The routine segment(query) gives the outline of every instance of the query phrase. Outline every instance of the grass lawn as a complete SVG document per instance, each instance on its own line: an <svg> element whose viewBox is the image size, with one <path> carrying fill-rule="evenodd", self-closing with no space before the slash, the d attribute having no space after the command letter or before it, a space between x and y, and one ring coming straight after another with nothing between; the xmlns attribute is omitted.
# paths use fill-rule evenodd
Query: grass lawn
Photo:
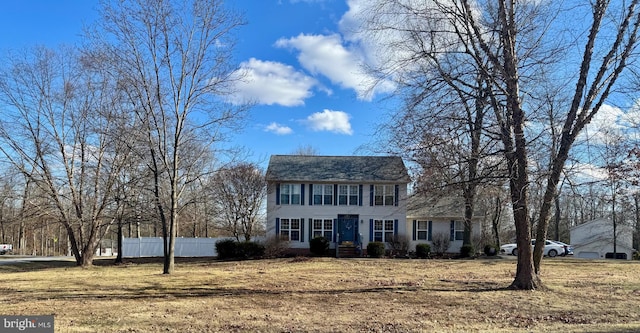
<svg viewBox="0 0 640 333"><path fill-rule="evenodd" d="M114 267L103 261L88 269L77 268L70 262L43 262L0 266L0 302L2 315L55 315L56 332L640 332L640 261L591 261L566 258L544 259L541 276L549 291L513 291L504 289L513 281L516 261L507 259L435 260L297 258L232 262L219 262L212 260L177 260L175 275L163 275L161 262L132 262Z"/></svg>

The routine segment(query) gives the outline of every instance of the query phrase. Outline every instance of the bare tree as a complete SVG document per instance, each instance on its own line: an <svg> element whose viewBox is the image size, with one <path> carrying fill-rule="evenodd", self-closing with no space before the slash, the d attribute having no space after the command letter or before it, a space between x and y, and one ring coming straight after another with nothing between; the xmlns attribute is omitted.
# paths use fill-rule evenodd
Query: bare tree
<svg viewBox="0 0 640 333"><path fill-rule="evenodd" d="M398 43L391 43L401 60L393 62L385 73L392 77L406 77L405 71L429 77L450 75L450 71L442 72L432 66L419 66L426 59L459 58L474 65L480 74L491 82L488 96L496 124L494 132L502 144L507 167L511 200L518 248L522 250L518 258L516 276L510 287L517 289L535 289L543 286L538 274L544 242L558 183L573 144L578 135L612 94L637 45L638 17L637 0L613 4L606 0L599 0L567 10L562 3L546 2L520 2L504 0L468 1L433 0L420 7L414 7L409 1L383 0L369 13L371 17L385 19L373 21L372 31L389 35L399 34L412 42L403 44L403 38L397 38ZM531 250L531 221L528 191L530 184L530 143L538 135L528 130L527 123L537 106L529 103L526 88L538 83L542 72L551 72L559 61L573 56L570 52L577 47L558 48L558 41L563 43L566 29L570 36L585 36L578 75L575 81L565 82L558 89L575 86L569 105L560 105L564 111L556 113L563 124L559 142L555 151L550 152L550 171L544 178L543 200L538 215L536 248ZM562 14L572 13L583 9L591 15L587 34L582 34L579 26L554 25L556 19L563 19ZM405 58L406 49L417 40L406 36L414 36L438 46ZM410 25L416 22L424 22L420 30ZM549 31L558 33L551 38Z"/></svg>
<svg viewBox="0 0 640 333"><path fill-rule="evenodd" d="M295 155L319 155L318 150L319 149L317 149L311 145L300 145L290 154Z"/></svg>
<svg viewBox="0 0 640 333"><path fill-rule="evenodd" d="M102 19L95 31L94 40L106 59L111 62L122 86L126 88L132 108L138 118L147 145L146 150L147 164L153 174L156 205L161 222L164 241L164 274L171 274L174 270L174 247L182 195L186 185L199 177L200 173L183 161L189 140L203 140L208 142L200 147L207 147L221 139L222 130L236 121L241 109L228 105L222 97L231 92L231 83L240 78L232 62L231 54L234 44L233 31L244 23L240 16L224 6L221 0L186 0L182 1L150 0L112 1L106 0L102 2ZM195 151L193 158L197 160L206 151Z"/></svg>
<svg viewBox="0 0 640 333"><path fill-rule="evenodd" d="M263 171L257 166L250 163L241 163L223 168L216 173L211 182L210 187L216 210L218 228L231 235L239 241L242 236L246 242L255 236L261 220L261 211L266 193L266 183Z"/></svg>
<svg viewBox="0 0 640 333"><path fill-rule="evenodd" d="M45 195L49 205L54 208L55 215L48 218L61 223L67 232L72 252L78 265L86 266L91 265L98 243L112 222L104 213L111 203L114 178L128 153L108 134L115 113L119 110L113 82L107 79L99 69L87 67L71 48L59 53L43 48L37 48L31 52L10 59L10 67L5 70L0 81L0 97L7 107L2 116L5 122L0 133L0 152Z"/></svg>

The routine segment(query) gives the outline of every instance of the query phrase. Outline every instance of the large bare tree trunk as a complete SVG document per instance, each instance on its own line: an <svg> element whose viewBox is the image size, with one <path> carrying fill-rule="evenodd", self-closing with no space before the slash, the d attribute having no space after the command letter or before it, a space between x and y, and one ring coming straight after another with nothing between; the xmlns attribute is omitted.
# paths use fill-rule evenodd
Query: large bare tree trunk
<svg viewBox="0 0 640 333"><path fill-rule="evenodd" d="M638 0L633 0L626 4L622 4L621 22L613 27L618 32L615 39L605 41L608 52L601 60L594 57L594 50L596 46L603 22L607 15L610 4L609 0L598 0L592 5L593 13L593 19L582 57L580 72L573 99L564 122L560 144L557 152L553 152L553 159L551 171L547 179L547 184L543 198L536 235L537 240L534 250L534 263L536 272L539 272L544 248L543 240L547 239L547 234L553 201L557 194L558 183L573 144L577 137L605 103L637 45L638 29L640 25L640 13L637 8ZM595 76L592 68L597 66Z"/></svg>

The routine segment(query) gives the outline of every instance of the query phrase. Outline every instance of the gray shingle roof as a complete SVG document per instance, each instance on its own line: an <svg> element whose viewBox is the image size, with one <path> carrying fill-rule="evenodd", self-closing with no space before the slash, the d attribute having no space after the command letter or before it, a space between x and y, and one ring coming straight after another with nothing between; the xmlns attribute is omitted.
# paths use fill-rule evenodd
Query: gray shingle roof
<svg viewBox="0 0 640 333"><path fill-rule="evenodd" d="M401 158L396 156L328 156L294 155L271 155L266 175L267 181L306 181L339 182L385 182L408 183L410 179L406 168Z"/></svg>
<svg viewBox="0 0 640 333"><path fill-rule="evenodd" d="M455 196L449 196L438 198L426 198L425 196L415 194L409 197L407 208L407 214L409 217L420 218L464 218L465 204L464 198ZM478 217L484 216L484 212L476 207L473 216Z"/></svg>

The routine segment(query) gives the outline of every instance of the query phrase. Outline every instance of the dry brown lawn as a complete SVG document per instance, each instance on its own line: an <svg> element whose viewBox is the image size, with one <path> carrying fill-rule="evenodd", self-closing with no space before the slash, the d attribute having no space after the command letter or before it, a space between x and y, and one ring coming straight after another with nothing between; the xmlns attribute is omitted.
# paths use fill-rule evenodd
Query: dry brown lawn
<svg viewBox="0 0 640 333"><path fill-rule="evenodd" d="M55 315L56 332L636 332L640 331L640 262L592 261L562 258L544 260L542 278L549 291L514 291L505 289L513 279L516 261L507 259L437 260L291 258L235 262L220 262L212 260L177 260L177 273L163 276L160 262L133 263L117 266L100 263L89 269L74 267L72 263L35 263L0 267L0 315Z"/></svg>

